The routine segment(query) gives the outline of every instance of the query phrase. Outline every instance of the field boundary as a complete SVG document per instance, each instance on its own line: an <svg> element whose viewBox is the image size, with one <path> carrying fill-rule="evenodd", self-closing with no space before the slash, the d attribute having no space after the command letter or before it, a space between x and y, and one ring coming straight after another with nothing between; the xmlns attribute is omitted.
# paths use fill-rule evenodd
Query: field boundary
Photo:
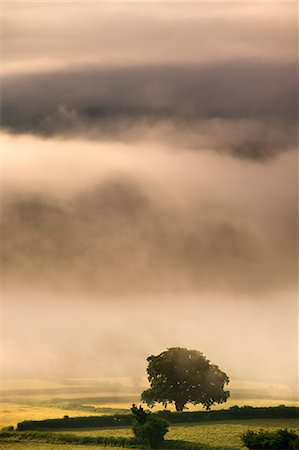
<svg viewBox="0 0 299 450"><path fill-rule="evenodd" d="M171 412L166 410L152 413L164 418L171 424L183 424L214 421L253 419L271 419L294 418L299 418L299 407L291 406L285 406L281 405L276 407L258 407L244 406L242 407L234 406L228 409L209 411L175 412ZM74 417L64 416L64 418L40 420L35 420L23 421L17 424L17 431L53 430L62 429L95 428L106 428L127 427L132 425L133 419L133 415L127 414L116 414L114 415L88 416Z"/></svg>

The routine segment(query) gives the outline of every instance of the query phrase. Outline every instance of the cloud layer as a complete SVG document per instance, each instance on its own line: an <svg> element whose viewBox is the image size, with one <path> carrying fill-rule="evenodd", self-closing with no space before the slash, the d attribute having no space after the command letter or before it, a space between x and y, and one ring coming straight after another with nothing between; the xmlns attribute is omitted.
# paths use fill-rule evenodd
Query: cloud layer
<svg viewBox="0 0 299 450"><path fill-rule="evenodd" d="M149 166L140 152L138 175L129 169L120 176L115 165L111 172L107 167L101 182L95 173L89 187L83 187L79 172L72 177L73 193L61 197L61 187L51 191L38 190L33 182L29 191L21 191L23 185L29 187L26 177L13 192L10 187L4 199L3 252L5 270L10 284L35 284L67 289L113 294L178 291L187 292L210 290L250 293L296 288L296 196L295 189L294 154L285 156L274 165L266 165L258 171L244 162L235 163L229 158L189 153L189 161L186 152L175 155L168 151L157 150L152 155L161 167ZM67 178L68 167L61 165L60 169ZM286 174L292 175L286 185L285 179ZM240 172L234 176L229 172L233 170ZM213 173L216 163L221 168ZM196 172L199 179L193 178Z"/></svg>
<svg viewBox="0 0 299 450"><path fill-rule="evenodd" d="M44 74L7 77L3 85L3 126L12 132L39 134L45 136L59 135L67 137L82 136L93 139L129 141L151 138L168 142L174 146L203 150L210 149L220 152L228 152L240 157L262 159L295 148L297 136L296 131L297 107L295 92L297 88L296 66L292 64L266 64L255 62L236 61L196 66L158 66L77 70Z"/></svg>

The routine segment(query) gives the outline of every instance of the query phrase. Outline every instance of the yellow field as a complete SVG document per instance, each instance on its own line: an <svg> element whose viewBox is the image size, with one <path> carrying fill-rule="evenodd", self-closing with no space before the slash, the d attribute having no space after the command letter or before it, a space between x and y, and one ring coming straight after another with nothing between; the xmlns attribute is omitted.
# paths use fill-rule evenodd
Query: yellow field
<svg viewBox="0 0 299 450"><path fill-rule="evenodd" d="M16 426L18 422L25 420L41 420L51 418L63 418L64 414L71 417L109 414L113 414L125 409L129 409L132 403L124 402L109 403L110 401L98 403L96 396L94 401L89 401L80 405L81 400L80 397L69 396L68 398L70 405L74 400L74 405L78 405L78 410L73 407L67 408L62 402L61 404L49 401L49 405L44 406L42 401L40 402L35 399L31 401L22 399L13 401L0 402L0 429L5 426L10 425ZM247 400L231 400L223 405L217 405L214 409L228 408L236 404L240 406L246 405L257 406L277 406L284 403L287 406L298 406L298 402L292 401L265 400L257 399ZM102 411L93 412L91 408L90 412L83 409L88 406L93 407L102 408ZM197 406L190 405L188 411L204 409ZM162 409L160 404L153 409L156 410ZM170 411L175 409L173 407L169 407Z"/></svg>
<svg viewBox="0 0 299 450"><path fill-rule="evenodd" d="M16 426L18 422L25 420L41 420L49 418L63 418L64 415L74 416L81 416L85 414L80 410L63 410L59 408L50 407L46 407L23 405L18 403L12 402L6 402L4 403L0 403L0 428L5 426L10 425Z"/></svg>
<svg viewBox="0 0 299 450"><path fill-rule="evenodd" d="M129 409L133 402L140 403L139 398L142 388L136 386L130 377L107 378L101 377L89 379L47 380L33 379L2 379L0 397L0 428L9 425L16 426L18 422L25 420L40 420L50 418L61 418L65 415L72 417L119 413ZM298 402L290 400L291 394L285 386L270 386L260 383L231 380L230 386L231 396L226 403L214 406L213 409L219 409L228 408L234 405L242 406L246 405L253 406L277 406L281 404L288 406L299 406ZM198 405L189 405L188 411L201 410L204 409ZM163 409L162 405L158 405L152 410L156 411ZM146 387L146 376L139 382ZM269 398L261 399L262 394ZM174 410L173 405L167 409ZM270 395L277 396L270 399Z"/></svg>

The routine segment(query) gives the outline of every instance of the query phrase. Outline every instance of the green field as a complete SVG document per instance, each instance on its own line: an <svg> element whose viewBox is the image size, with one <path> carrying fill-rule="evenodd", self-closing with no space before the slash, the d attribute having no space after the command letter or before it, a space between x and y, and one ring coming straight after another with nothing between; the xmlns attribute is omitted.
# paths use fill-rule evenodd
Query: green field
<svg viewBox="0 0 299 450"><path fill-rule="evenodd" d="M258 431L261 427L274 430L275 429L285 427L299 430L298 421L289 419L265 420L252 420L217 423L211 423L207 425L181 426L172 427L169 433L169 439L175 439L184 440L192 442L199 442L208 444L212 446L219 447L223 446L233 448L243 448L240 438L241 434L249 429L253 431Z"/></svg>
<svg viewBox="0 0 299 450"><path fill-rule="evenodd" d="M240 438L241 434L249 429L257 432L261 428L265 428L273 430L280 428L290 428L299 432L299 421L296 419L247 419L249 420L212 422L208 424L188 425L174 425L170 427L170 431L166 436L167 439L174 439L187 441L195 443L204 443L216 447L243 448ZM73 433L80 435L104 436L127 437L132 437L132 433L130 429L122 428L117 429L73 431Z"/></svg>
<svg viewBox="0 0 299 450"><path fill-rule="evenodd" d="M39 443L1 443L1 450L57 450L85 450L90 447L83 446L79 445L68 445L66 444L62 445L58 445ZM109 450L110 448L106 446L105 447L99 446L91 447L95 450ZM114 447L113 446L113 450L121 450L121 449Z"/></svg>
<svg viewBox="0 0 299 450"><path fill-rule="evenodd" d="M246 449L242 445L240 438L241 434L249 429L255 431L265 428L269 430L274 430L280 428L285 428L292 429L299 432L299 423L297 419L248 419L248 420L212 422L208 424L184 425L175 425L171 426L166 438L173 440L178 440L195 443L208 444L214 449L224 449L228 450L241 449ZM111 447L105 447L97 445L92 447L88 446L63 444L52 444L29 442L19 443L2 443L1 449L10 450L46 450L85 450L88 448L93 448L97 450L107 450ZM73 434L81 436L124 437L132 437L132 433L130 429L126 428L113 428L97 430L93 429L79 431L66 430L67 434ZM114 446L113 450L118 450Z"/></svg>

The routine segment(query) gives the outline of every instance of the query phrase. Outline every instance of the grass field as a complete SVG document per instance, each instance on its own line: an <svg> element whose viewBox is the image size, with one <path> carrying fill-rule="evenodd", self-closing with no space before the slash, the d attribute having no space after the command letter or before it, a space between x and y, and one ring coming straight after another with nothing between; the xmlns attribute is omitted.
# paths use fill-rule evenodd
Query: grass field
<svg viewBox="0 0 299 450"><path fill-rule="evenodd" d="M204 443L216 447L226 447L239 449L243 449L240 437L241 434L249 429L257 432L261 428L266 428L270 430L274 430L278 428L290 428L299 432L299 422L295 419L248 419L250 420L212 422L208 424L188 425L175 425L171 426L166 438L180 440L197 443ZM132 433L130 429L124 428L115 429L74 431L72 432L79 435L99 436L132 437Z"/></svg>
<svg viewBox="0 0 299 450"><path fill-rule="evenodd" d="M285 427L299 430L298 421L289 419L265 420L249 420L229 422L213 423L206 425L182 426L177 426L171 427L168 437L170 439L186 440L192 442L199 442L208 444L212 446L219 447L223 446L233 448L243 448L240 437L242 433L248 430L257 431L261 428L274 429Z"/></svg>
<svg viewBox="0 0 299 450"><path fill-rule="evenodd" d="M65 415L69 415L70 417L122 413L130 407L131 403L120 401L116 401L116 397L85 396L70 396L52 398L22 397L8 400L3 398L0 402L0 428L9 425L16 426L18 422L25 420L39 420L51 418L61 418ZM167 439L206 444L218 449L222 448L231 449L246 449L242 446L240 435L249 429L256 431L262 428L272 429L283 428L295 429L299 433L299 422L295 419L252 419L248 420L212 422L201 424L172 425L166 437ZM108 450L112 447L104 447L100 445L89 447L78 445L30 442L8 443L1 443L1 450L85 450L92 447L96 450ZM132 437L132 431L127 428L114 428L112 429L67 430L67 433L73 433L79 435L111 437ZM253 400L231 400L224 405L229 408L233 404L259 406L276 406L281 403L288 405L298 405L298 403L289 401ZM189 411L201 408L191 406ZM223 408L224 404L218 406Z"/></svg>
<svg viewBox="0 0 299 450"><path fill-rule="evenodd" d="M52 403L50 401L44 402L38 402L19 400L21 401L1 402L0 405L0 429L6 426L11 425L16 426L18 422L26 420L39 420L55 418L63 418L64 414L71 417L107 414L114 414L123 413L127 411L126 409L122 408L120 404L105 405L101 404L92 405L91 403L89 404L90 408L86 407L86 405L81 405L77 402L65 402L57 403L56 401ZM98 408L95 410L92 408L94 407Z"/></svg>
<svg viewBox="0 0 299 450"><path fill-rule="evenodd" d="M166 437L168 439L185 441L195 443L207 444L214 448L239 449L246 449L242 445L240 435L247 430L259 431L262 427L270 430L274 430L280 428L285 428L292 429L299 432L299 423L297 419L248 419L248 420L212 422L208 424L184 425L174 425L170 427L170 430ZM10 450L15 450L16 446L18 450L86 450L87 446L63 444L50 444L30 442L20 443L2 443L1 449ZM77 430L67 430L68 435L70 433L81 436L122 437L131 438L132 434L131 430L127 428L114 428L112 429L103 429L99 430L91 429L79 431ZM109 447L98 446L92 447L98 450L109 450Z"/></svg>
<svg viewBox="0 0 299 450"><path fill-rule="evenodd" d="M34 443L29 443L1 443L1 450L58 450L85 450L88 448L92 448L95 450L109 450L110 448L106 446L89 447L78 445L66 445L68 444L57 445L41 443ZM110 450L124 450L119 448L114 447Z"/></svg>

